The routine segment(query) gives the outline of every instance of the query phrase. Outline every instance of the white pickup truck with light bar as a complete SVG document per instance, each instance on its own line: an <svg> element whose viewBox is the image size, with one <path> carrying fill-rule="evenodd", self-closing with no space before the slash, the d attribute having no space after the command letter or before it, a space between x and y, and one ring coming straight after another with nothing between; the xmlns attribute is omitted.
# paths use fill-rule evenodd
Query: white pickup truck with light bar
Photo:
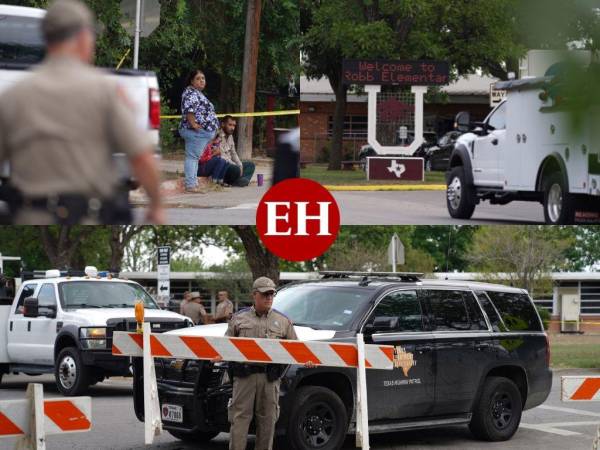
<svg viewBox="0 0 600 450"><path fill-rule="evenodd" d="M96 268L89 266L80 276L49 269L43 278L24 281L11 304L5 299L0 299L0 382L4 374L11 373L41 374L54 373L58 389L62 394L71 396L83 394L90 385L100 382L106 377L131 375L129 359L111 356L113 331L135 331L134 305L141 300L146 310L145 319L156 333L191 326L192 322L184 316L169 311L161 310L149 294L136 282L116 278L107 273L99 273Z"/></svg>
<svg viewBox="0 0 600 450"><path fill-rule="evenodd" d="M30 70L42 61L45 51L41 30L41 22L45 14L45 10L41 9L17 6L0 5L0 93L7 89L27 76ZM152 71L124 69L118 70L106 69L106 76L114 78L125 94L135 116L135 121L139 128L147 132L158 153L160 149L159 145L160 111L160 95L157 77ZM125 155L118 150L114 148L114 160L121 179L125 182L130 182L130 175ZM0 179L8 179L10 175L10 169L7 165L0 168Z"/></svg>

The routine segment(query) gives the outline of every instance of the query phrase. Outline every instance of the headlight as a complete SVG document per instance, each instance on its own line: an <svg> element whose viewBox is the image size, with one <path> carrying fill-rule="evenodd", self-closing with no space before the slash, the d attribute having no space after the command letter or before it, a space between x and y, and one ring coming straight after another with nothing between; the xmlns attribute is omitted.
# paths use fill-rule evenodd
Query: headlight
<svg viewBox="0 0 600 450"><path fill-rule="evenodd" d="M84 348L93 349L106 349L106 327L100 327L98 328L80 328L81 340Z"/></svg>

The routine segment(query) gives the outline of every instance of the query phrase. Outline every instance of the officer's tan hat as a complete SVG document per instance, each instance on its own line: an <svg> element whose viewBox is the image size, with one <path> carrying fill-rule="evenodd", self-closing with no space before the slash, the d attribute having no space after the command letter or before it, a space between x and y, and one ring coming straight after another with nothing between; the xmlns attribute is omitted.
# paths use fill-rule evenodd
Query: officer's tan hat
<svg viewBox="0 0 600 450"><path fill-rule="evenodd" d="M78 0L56 0L50 5L42 22L42 31L47 43L58 43L70 38L84 28L94 29L95 25L94 17L91 11L85 4Z"/></svg>
<svg viewBox="0 0 600 450"><path fill-rule="evenodd" d="M199 292L197 291L192 291L190 295L190 299L193 300L197 298L201 298L201 296Z"/></svg>
<svg viewBox="0 0 600 450"><path fill-rule="evenodd" d="M266 277L259 277L254 281L253 286L253 291L258 291L262 293L273 291L276 291L276 286L275 284L270 278Z"/></svg>

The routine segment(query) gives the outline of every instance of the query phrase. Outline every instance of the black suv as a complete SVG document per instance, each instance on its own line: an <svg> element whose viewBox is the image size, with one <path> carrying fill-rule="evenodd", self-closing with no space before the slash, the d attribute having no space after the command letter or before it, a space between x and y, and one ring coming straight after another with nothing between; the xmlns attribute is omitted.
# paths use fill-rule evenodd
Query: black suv
<svg viewBox="0 0 600 450"><path fill-rule="evenodd" d="M472 282L421 280L412 275L388 277L382 274L356 275L342 274L327 275L323 280L288 285L277 293L273 306L294 320L299 339L354 342L357 332L363 332L366 342L396 346L397 366L394 370L367 370L369 433L376 433L468 423L473 435L484 440L499 441L511 438L519 426L522 410L532 408L544 402L550 392L552 377L549 367L549 344L540 319L531 299L525 290L505 286ZM340 448L347 434L355 431L356 403L356 369L328 367L308 368L294 365L288 367L282 379L280 400L281 412L276 431L292 449L335 449ZM164 428L179 439L202 442L228 430L227 409L232 390L231 381L225 363L213 364L207 361L156 359L156 371ZM137 417L143 420L143 402L140 361L134 361L134 401ZM192 327L185 332L201 335L225 334L226 324Z"/></svg>

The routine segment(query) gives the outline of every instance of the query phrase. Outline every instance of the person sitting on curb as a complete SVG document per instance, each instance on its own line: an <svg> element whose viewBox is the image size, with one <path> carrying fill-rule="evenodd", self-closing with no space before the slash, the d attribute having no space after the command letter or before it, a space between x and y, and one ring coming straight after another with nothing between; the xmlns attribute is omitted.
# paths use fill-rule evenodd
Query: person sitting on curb
<svg viewBox="0 0 600 450"><path fill-rule="evenodd" d="M233 135L237 124L235 118L230 115L227 115L222 118L218 135L220 139L220 143L221 157L229 163L224 179L226 184L233 186L242 187L248 186L255 170L255 164L251 161L241 161L238 156L235 147Z"/></svg>
<svg viewBox="0 0 600 450"><path fill-rule="evenodd" d="M198 171L197 175L200 177L211 177L213 184L211 188L218 191L222 190L225 185L224 177L229 165L229 164L225 159L221 157L220 142L219 137L217 137L208 144L204 150L199 161Z"/></svg>

